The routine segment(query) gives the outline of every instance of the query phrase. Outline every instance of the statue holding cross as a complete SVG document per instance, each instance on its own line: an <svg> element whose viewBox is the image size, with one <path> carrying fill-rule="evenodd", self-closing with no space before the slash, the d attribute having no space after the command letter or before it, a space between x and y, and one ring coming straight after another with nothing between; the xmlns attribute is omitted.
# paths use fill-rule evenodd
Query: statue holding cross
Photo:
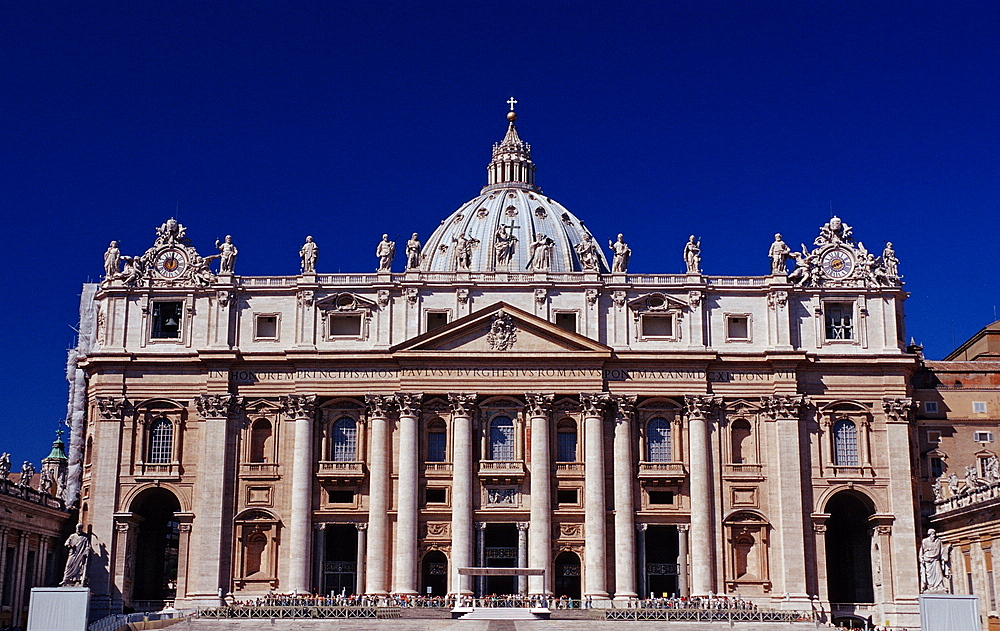
<svg viewBox="0 0 1000 631"><path fill-rule="evenodd" d="M514 230L520 226L515 226L512 221L508 227L501 224L496 233L494 244L495 262L497 268L508 266L512 259L516 250L518 238L514 235Z"/></svg>

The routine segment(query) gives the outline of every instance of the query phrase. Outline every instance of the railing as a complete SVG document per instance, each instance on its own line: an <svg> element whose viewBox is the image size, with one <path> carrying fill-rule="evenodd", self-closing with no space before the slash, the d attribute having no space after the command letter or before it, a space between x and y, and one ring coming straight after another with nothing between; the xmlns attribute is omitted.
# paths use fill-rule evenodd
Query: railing
<svg viewBox="0 0 1000 631"><path fill-rule="evenodd" d="M523 476L525 473L524 463L520 461L510 461L484 460L480 461L479 474L484 475L515 476Z"/></svg>
<svg viewBox="0 0 1000 631"><path fill-rule="evenodd" d="M127 627L128 623L178 618L184 615L182 612L139 612L128 614L113 614L92 623L88 626L88 631L118 631Z"/></svg>
<svg viewBox="0 0 1000 631"><path fill-rule="evenodd" d="M637 286L678 285L687 283L687 275L626 275L626 283ZM612 276L607 276L608 281L614 280Z"/></svg>
<svg viewBox="0 0 1000 631"><path fill-rule="evenodd" d="M682 478L686 476L686 470L683 463L675 462L639 462L639 478Z"/></svg>
<svg viewBox="0 0 1000 631"><path fill-rule="evenodd" d="M170 463L156 464L139 462L137 477L155 478L180 477L180 466L178 462Z"/></svg>
<svg viewBox="0 0 1000 631"><path fill-rule="evenodd" d="M278 469L278 463L242 463L242 472L244 475L255 476L276 476Z"/></svg>
<svg viewBox="0 0 1000 631"><path fill-rule="evenodd" d="M19 498L37 504L51 508L65 510L64 502L60 499L49 494L32 488L27 486L22 486L10 480L0 478L0 494Z"/></svg>
<svg viewBox="0 0 1000 631"><path fill-rule="evenodd" d="M332 619L393 619L400 618L400 608L395 606L375 606L371 605L351 606L303 605L233 605L201 610L197 612L197 617L214 619L227 618L256 619L298 619L309 618Z"/></svg>
<svg viewBox="0 0 1000 631"><path fill-rule="evenodd" d="M364 469L364 463L359 461L320 461L318 468L318 477L325 477L361 478L365 476Z"/></svg>
<svg viewBox="0 0 1000 631"><path fill-rule="evenodd" d="M935 501L935 513L938 514L1000 499L1000 482L988 483L977 486L967 486L960 491L954 493L949 497Z"/></svg>
<svg viewBox="0 0 1000 631"><path fill-rule="evenodd" d="M765 277L707 277L707 281L709 285L725 287L735 286L736 287L761 287L765 286Z"/></svg>
<svg viewBox="0 0 1000 631"><path fill-rule="evenodd" d="M248 277L240 277L240 283L245 287L291 287L296 285L297 281L297 277L291 276L267 277Z"/></svg>
<svg viewBox="0 0 1000 631"><path fill-rule="evenodd" d="M812 612L743 609L689 608L652 608L648 607L626 608L618 608L613 604L613 608L605 610L605 620L649 620L672 621L737 622L788 622L813 621L815 617Z"/></svg>
<svg viewBox="0 0 1000 631"><path fill-rule="evenodd" d="M845 466L835 465L830 468L833 472L833 477L842 478L848 478L852 479L867 478L873 477L874 473L871 467L865 466Z"/></svg>
<svg viewBox="0 0 1000 631"><path fill-rule="evenodd" d="M584 472L584 463L580 462L557 462L557 475L562 474L579 474Z"/></svg>
<svg viewBox="0 0 1000 631"><path fill-rule="evenodd" d="M832 616L837 617L846 615L866 618L876 613L876 606L872 603L831 603L830 608Z"/></svg>
<svg viewBox="0 0 1000 631"><path fill-rule="evenodd" d="M432 474L437 473L442 474L450 474L453 469L453 463L448 463L433 462L429 463L425 463L425 474Z"/></svg>
<svg viewBox="0 0 1000 631"><path fill-rule="evenodd" d="M323 274L318 276L317 279L320 284L343 285L366 285L374 283L378 281L378 274ZM394 275L394 280L401 280L402 275Z"/></svg>
<svg viewBox="0 0 1000 631"><path fill-rule="evenodd" d="M744 464L724 464L723 471L724 475L737 476L748 476L756 477L762 474L762 464Z"/></svg>

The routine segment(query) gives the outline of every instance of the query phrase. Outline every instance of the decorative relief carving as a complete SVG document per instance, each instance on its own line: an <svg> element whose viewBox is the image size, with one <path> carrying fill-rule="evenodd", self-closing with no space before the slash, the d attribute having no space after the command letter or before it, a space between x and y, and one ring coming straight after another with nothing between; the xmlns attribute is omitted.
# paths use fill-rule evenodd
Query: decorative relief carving
<svg viewBox="0 0 1000 631"><path fill-rule="evenodd" d="M551 411L554 394L544 393L526 393L526 398L529 417L547 417Z"/></svg>
<svg viewBox="0 0 1000 631"><path fill-rule="evenodd" d="M435 537L450 538L451 530L451 525L447 522L426 522L424 530L424 537Z"/></svg>
<svg viewBox="0 0 1000 631"><path fill-rule="evenodd" d="M287 395L280 399L283 412L293 419L303 418L312 418L315 409L316 395Z"/></svg>
<svg viewBox="0 0 1000 631"><path fill-rule="evenodd" d="M516 336L517 330L510 316L505 312L501 311L493 315L490 329L487 335L487 341L491 349L498 351L506 351L513 347L516 341Z"/></svg>
<svg viewBox="0 0 1000 631"><path fill-rule="evenodd" d="M783 290L778 290L767 293L767 302L768 306L772 311L780 307L782 308L786 306L788 297L788 292Z"/></svg>
<svg viewBox="0 0 1000 631"><path fill-rule="evenodd" d="M396 393L395 400L398 407L400 416L415 417L418 415L421 401L423 397L423 393Z"/></svg>
<svg viewBox="0 0 1000 631"><path fill-rule="evenodd" d="M452 414L457 417L471 417L474 406L476 401L477 395L473 393L448 393L448 401L451 407Z"/></svg>
<svg viewBox="0 0 1000 631"><path fill-rule="evenodd" d="M462 304L467 304L469 299L469 288L459 288L456 293L458 302Z"/></svg>
<svg viewBox="0 0 1000 631"><path fill-rule="evenodd" d="M629 422L634 418L637 400L637 395L613 395L611 398L615 405L616 415L616 422Z"/></svg>
<svg viewBox="0 0 1000 631"><path fill-rule="evenodd" d="M911 413L915 407L914 401L909 398L884 398L882 401L882 407L888 421L896 423L906 422L909 420Z"/></svg>
<svg viewBox="0 0 1000 631"><path fill-rule="evenodd" d="M544 304L547 298L547 290L544 288L536 288L534 291L534 299L539 305Z"/></svg>
<svg viewBox="0 0 1000 631"><path fill-rule="evenodd" d="M97 397L96 401L100 420L108 421L121 419L127 402L124 398L110 397Z"/></svg>
<svg viewBox="0 0 1000 631"><path fill-rule="evenodd" d="M763 411L772 418L777 419L798 419L804 410L806 405L806 398L802 395L796 395L792 396L783 396L761 397L761 404Z"/></svg>
<svg viewBox="0 0 1000 631"><path fill-rule="evenodd" d="M722 399L719 397L715 397L704 395L689 395L685 397L685 406L688 416L694 419L699 419L703 420L716 413L722 406Z"/></svg>
<svg viewBox="0 0 1000 631"><path fill-rule="evenodd" d="M585 293L586 299L589 305L593 306L596 304L599 297L599 291L594 288L588 288Z"/></svg>
<svg viewBox="0 0 1000 631"><path fill-rule="evenodd" d="M612 293L612 302L619 310L623 309L626 302L627 295L625 291L621 290L617 290Z"/></svg>
<svg viewBox="0 0 1000 631"><path fill-rule="evenodd" d="M377 296L376 300L379 307L384 309L389 305L390 301L391 294L388 289L379 289L377 292Z"/></svg>
<svg viewBox="0 0 1000 631"><path fill-rule="evenodd" d="M583 535L583 528L581 524L573 523L563 523L559 525L558 538L581 538Z"/></svg>
<svg viewBox="0 0 1000 631"><path fill-rule="evenodd" d="M419 295L419 289L415 287L407 287L404 291L404 295L407 302L410 306L416 305Z"/></svg>
<svg viewBox="0 0 1000 631"><path fill-rule="evenodd" d="M691 309L696 309L700 306L704 295L702 291L693 290L688 292L688 302Z"/></svg>
<svg viewBox="0 0 1000 631"><path fill-rule="evenodd" d="M582 410L585 417L601 417L607 405L610 401L610 394L602 392L600 393L582 393L579 395Z"/></svg>
<svg viewBox="0 0 1000 631"><path fill-rule="evenodd" d="M199 414L204 418L227 418L233 413L237 398L230 394L220 395L211 395L207 394L196 397L195 401Z"/></svg>
<svg viewBox="0 0 1000 631"><path fill-rule="evenodd" d="M237 304L238 300L237 292L229 290L221 290L216 293L216 299L219 306L222 307L233 306Z"/></svg>
<svg viewBox="0 0 1000 631"><path fill-rule="evenodd" d="M368 415L372 418L388 418L395 406L395 400L393 396L389 395L377 395L369 394L365 396L365 402L368 408Z"/></svg>
<svg viewBox="0 0 1000 631"><path fill-rule="evenodd" d="M315 293L310 290L306 290L298 293L297 296L297 300L300 307L306 308L310 307L314 304L315 298Z"/></svg>

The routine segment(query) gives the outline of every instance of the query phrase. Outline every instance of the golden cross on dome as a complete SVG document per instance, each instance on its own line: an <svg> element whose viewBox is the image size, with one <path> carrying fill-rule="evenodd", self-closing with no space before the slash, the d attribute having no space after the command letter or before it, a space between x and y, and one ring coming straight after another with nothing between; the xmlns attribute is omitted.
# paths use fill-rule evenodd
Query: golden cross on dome
<svg viewBox="0 0 1000 631"><path fill-rule="evenodd" d="M514 105L518 102L514 99L513 95L509 100L505 101L510 105L510 111L514 111Z"/></svg>

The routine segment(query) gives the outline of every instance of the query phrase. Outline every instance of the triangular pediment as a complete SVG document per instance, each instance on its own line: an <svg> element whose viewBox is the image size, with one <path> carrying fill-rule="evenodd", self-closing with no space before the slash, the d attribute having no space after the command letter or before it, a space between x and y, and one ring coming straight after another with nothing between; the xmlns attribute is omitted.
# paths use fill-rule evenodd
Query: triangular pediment
<svg viewBox="0 0 1000 631"><path fill-rule="evenodd" d="M611 349L603 344L581 335L561 329L552 323L503 302L499 302L432 331L408 340L391 350L395 353L468 353L512 356L541 355L552 353L585 353L610 356Z"/></svg>

